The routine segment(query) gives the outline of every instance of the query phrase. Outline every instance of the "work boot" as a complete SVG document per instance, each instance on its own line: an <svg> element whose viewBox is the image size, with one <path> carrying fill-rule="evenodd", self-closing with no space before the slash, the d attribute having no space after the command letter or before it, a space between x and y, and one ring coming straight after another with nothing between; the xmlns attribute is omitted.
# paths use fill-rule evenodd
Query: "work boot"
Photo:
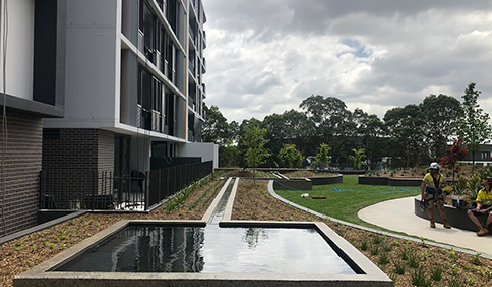
<svg viewBox="0 0 492 287"><path fill-rule="evenodd" d="M436 228L435 221L434 219L430 219L430 227L432 228Z"/></svg>
<svg viewBox="0 0 492 287"><path fill-rule="evenodd" d="M477 236L484 236L488 234L489 232L489 230L488 229L484 227L480 227L480 229L477 233Z"/></svg>
<svg viewBox="0 0 492 287"><path fill-rule="evenodd" d="M447 220L443 220L443 227L447 229L451 229L451 227L448 222Z"/></svg>

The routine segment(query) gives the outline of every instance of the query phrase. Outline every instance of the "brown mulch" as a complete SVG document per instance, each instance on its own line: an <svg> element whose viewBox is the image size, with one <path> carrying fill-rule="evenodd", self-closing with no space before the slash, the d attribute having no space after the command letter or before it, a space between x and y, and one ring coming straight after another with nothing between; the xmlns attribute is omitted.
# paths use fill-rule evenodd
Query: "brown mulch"
<svg viewBox="0 0 492 287"><path fill-rule="evenodd" d="M326 220L321 220L313 215L286 204L270 196L267 190L266 182L241 180L234 204L233 220L290 221L323 221L338 234L350 242L383 270L391 278L395 280L395 286L412 286L412 274L416 274L419 269L425 272L425 278L430 281L431 273L441 271L442 280L434 281L434 286L464 286L468 283L474 286L492 286L492 261L479 257L430 246L423 243L401 240L364 231ZM179 220L200 220L212 200L217 194L224 182L217 179L193 192L181 202L176 201L148 214L94 214L90 213L71 221L18 239L0 246L0 266L1 286L12 286L13 277L102 230L121 220L146 219ZM395 275L396 265L404 270L402 275ZM422 269L410 267L413 260Z"/></svg>
<svg viewBox="0 0 492 287"><path fill-rule="evenodd" d="M385 172L371 172L370 175L376 175L384 177L403 177L422 178L429 172L428 168L410 168L406 169L399 169L389 170ZM485 168L482 166L477 166L473 167L472 165L459 165L459 172L454 174L455 180L459 178L460 175L466 178L468 178L471 174L475 173L480 174L480 171ZM451 170L445 168L441 168L440 171L446 178L452 178L452 174Z"/></svg>

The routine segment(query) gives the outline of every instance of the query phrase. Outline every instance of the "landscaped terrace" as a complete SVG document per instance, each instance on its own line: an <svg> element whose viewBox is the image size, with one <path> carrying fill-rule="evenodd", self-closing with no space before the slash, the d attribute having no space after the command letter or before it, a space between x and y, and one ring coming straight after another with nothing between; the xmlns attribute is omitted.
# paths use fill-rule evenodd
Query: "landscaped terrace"
<svg viewBox="0 0 492 287"><path fill-rule="evenodd" d="M462 286L467 282L473 282L474 286L490 286L492 263L488 260L480 257L480 254L472 255L430 246L423 241L408 241L362 230L339 223L320 218L284 203L270 196L267 190L267 183L262 181L240 181L237 196L234 203L233 220L289 221L322 221L337 233L358 248L394 280L397 286L409 286L416 282L422 286L427 282L452 286ZM195 220L201 218L211 201L222 186L222 181L215 179L187 191L148 215L136 214L117 215L111 214L87 214L74 220L66 222L58 226L29 235L4 244L0 248L0 268L4 286L11 286L13 277L62 251L124 219ZM355 214L362 204L353 198L361 193L345 194L339 198L333 197L345 191L333 190L334 186L326 186L325 191L321 186L319 192L324 194L327 198L322 205L343 206L351 216L344 215L346 221L356 220ZM370 195L380 197L373 202L384 199L388 199L391 192L377 191ZM344 176L344 184L352 182L357 179ZM336 218L344 211L340 210L329 215ZM351 197L352 201L336 202ZM402 197L410 194L400 192Z"/></svg>

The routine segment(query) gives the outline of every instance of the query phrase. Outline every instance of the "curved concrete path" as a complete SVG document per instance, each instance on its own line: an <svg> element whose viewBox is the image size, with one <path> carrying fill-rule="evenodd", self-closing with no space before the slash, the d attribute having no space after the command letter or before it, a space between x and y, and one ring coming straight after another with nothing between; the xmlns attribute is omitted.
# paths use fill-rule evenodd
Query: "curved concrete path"
<svg viewBox="0 0 492 287"><path fill-rule="evenodd" d="M492 255L492 236L478 237L475 232L453 228L451 229L446 229L440 224L436 223L437 228L433 229L428 226L430 222L415 215L414 206L414 196L403 198L385 201L378 203L362 209L358 213L358 217L365 222L390 230L399 232L403 232L407 234L432 240L438 242L463 248L473 250L480 253Z"/></svg>

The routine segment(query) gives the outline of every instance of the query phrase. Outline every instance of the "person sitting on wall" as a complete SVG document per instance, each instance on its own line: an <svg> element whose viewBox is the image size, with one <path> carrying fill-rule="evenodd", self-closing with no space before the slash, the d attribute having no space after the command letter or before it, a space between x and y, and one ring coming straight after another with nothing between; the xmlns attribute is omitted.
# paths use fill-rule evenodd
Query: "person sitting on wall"
<svg viewBox="0 0 492 287"><path fill-rule="evenodd" d="M445 212L444 208L442 188L446 185L446 181L439 171L439 164L435 163L431 163L429 168L430 172L425 175L421 185L421 195L424 200L429 203L428 209L428 213L430 221L430 228L436 228L434 217L433 209L434 205L437 205L442 219L444 228L450 229L451 227L447 221Z"/></svg>
<svg viewBox="0 0 492 287"><path fill-rule="evenodd" d="M477 233L477 236L483 236L489 233L488 227L492 222L492 191L491 193L492 177L482 178L482 183L484 187L479 192L476 199L477 207L473 209L467 211L468 216L472 221L472 222L476 224L479 230ZM481 217L482 216L487 216L486 223L484 227L480 222L477 217Z"/></svg>

